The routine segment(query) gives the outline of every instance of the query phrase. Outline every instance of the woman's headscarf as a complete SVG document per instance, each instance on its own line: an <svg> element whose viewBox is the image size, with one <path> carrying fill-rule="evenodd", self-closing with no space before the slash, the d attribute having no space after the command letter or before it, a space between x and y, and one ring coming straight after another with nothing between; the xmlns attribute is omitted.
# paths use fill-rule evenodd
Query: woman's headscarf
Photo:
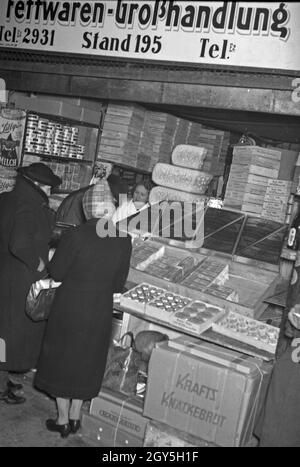
<svg viewBox="0 0 300 467"><path fill-rule="evenodd" d="M108 183L105 179L101 179L97 184L92 186L84 195L82 203L85 216L87 220L94 218L100 219L104 217L108 219L112 217L115 211L114 199Z"/></svg>

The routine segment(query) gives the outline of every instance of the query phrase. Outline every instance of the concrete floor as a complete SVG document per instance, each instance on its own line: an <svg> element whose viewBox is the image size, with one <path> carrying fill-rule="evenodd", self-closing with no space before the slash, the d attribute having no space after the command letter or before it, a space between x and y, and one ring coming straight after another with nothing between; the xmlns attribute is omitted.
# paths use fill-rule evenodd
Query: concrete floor
<svg viewBox="0 0 300 467"><path fill-rule="evenodd" d="M48 418L56 418L55 402L44 394L34 389L32 385L33 376L32 372L25 375L13 375L11 379L15 382L20 382L24 386L22 391L17 394L26 396L26 403L18 405L8 405L4 402L0 402L0 447L87 447L91 446L80 436L80 431L74 435L69 435L68 439L64 439L57 433L52 433L47 431L45 427L45 420ZM88 411L87 403L82 410Z"/></svg>

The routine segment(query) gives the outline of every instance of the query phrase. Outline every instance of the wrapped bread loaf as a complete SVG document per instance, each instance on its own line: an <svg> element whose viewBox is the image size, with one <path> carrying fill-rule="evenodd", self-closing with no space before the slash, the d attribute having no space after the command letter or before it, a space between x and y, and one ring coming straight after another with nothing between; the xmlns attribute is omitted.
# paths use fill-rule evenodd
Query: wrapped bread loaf
<svg viewBox="0 0 300 467"><path fill-rule="evenodd" d="M152 178L155 184L171 188L175 187L180 190L190 193L200 194L204 194L206 190L208 185L213 176L205 172L179 167L163 163L157 163L154 168L152 175Z"/></svg>
<svg viewBox="0 0 300 467"><path fill-rule="evenodd" d="M202 168L205 158L207 154L207 149L202 147L195 146L183 144L178 146L173 150L172 157L172 162L174 165L193 169L198 170Z"/></svg>
<svg viewBox="0 0 300 467"><path fill-rule="evenodd" d="M150 204L154 204L165 200L172 201L176 201L196 203L204 203L206 197L203 195L197 195L195 194L173 189L160 186L152 188L149 196L149 200Z"/></svg>

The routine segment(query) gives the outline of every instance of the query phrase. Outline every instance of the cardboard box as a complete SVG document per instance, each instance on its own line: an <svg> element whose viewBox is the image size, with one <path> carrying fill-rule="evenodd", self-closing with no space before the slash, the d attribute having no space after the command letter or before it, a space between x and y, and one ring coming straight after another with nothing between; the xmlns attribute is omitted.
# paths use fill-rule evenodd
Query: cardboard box
<svg viewBox="0 0 300 467"><path fill-rule="evenodd" d="M143 447L143 441L141 438L135 437L129 433L121 429L117 429L108 423L93 416L94 415L83 414L82 419L82 435L87 441L91 442L94 446L109 447Z"/></svg>
<svg viewBox="0 0 300 467"><path fill-rule="evenodd" d="M216 447L216 445L212 444L183 432L170 427L170 426L150 420L147 424L144 443L144 447Z"/></svg>
<svg viewBox="0 0 300 467"><path fill-rule="evenodd" d="M186 351L173 348L166 344L157 346L152 353L149 365L147 389L144 410L144 415L157 421L165 423L177 429L221 446L241 446L246 444L251 437L256 409L259 397L259 391L262 381L262 373L260 369L260 361L236 352L229 353L220 347L218 359L222 358L222 362L216 363L212 354L201 343L197 348L197 355L191 354L186 347ZM237 370L236 361L240 367Z"/></svg>
<svg viewBox="0 0 300 467"><path fill-rule="evenodd" d="M143 405L142 401L134 397L129 397L123 394L104 389L102 389L98 396L92 400L90 408L90 414L102 421L111 426L117 438L119 430L120 431L128 436L139 440L140 446L143 443L146 426L148 419L143 416Z"/></svg>

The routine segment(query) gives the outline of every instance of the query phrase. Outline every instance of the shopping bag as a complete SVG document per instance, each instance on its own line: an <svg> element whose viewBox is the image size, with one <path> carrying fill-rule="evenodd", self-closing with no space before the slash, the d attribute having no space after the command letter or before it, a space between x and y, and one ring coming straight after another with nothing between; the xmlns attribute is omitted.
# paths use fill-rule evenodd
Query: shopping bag
<svg viewBox="0 0 300 467"><path fill-rule="evenodd" d="M56 289L60 284L60 282L55 282L50 278L35 281L32 285L27 296L25 312L30 319L35 322L46 320L48 319L55 295Z"/></svg>
<svg viewBox="0 0 300 467"><path fill-rule="evenodd" d="M121 392L127 395L135 395L139 370L142 359L141 355L134 347L134 338L132 332L128 332L121 337L118 341L114 341L109 349L106 367L103 380L103 387ZM131 345L127 346L122 345L126 336L129 336Z"/></svg>

